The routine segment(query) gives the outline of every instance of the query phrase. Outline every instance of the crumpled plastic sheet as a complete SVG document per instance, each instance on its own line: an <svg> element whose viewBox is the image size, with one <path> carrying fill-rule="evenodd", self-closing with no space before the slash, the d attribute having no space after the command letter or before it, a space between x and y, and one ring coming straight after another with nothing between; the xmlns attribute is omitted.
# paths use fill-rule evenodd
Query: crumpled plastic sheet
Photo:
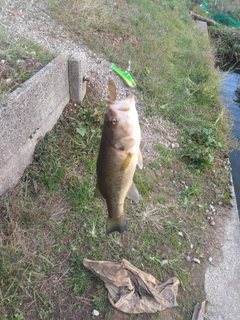
<svg viewBox="0 0 240 320"><path fill-rule="evenodd" d="M203 303L197 303L194 309L194 314L193 312L192 320L204 320L205 313L206 309L206 301L201 302Z"/></svg>
<svg viewBox="0 0 240 320"><path fill-rule="evenodd" d="M97 276L103 280L108 291L108 297L112 305L119 310L126 313L154 313L160 310L161 311L167 308L178 306L176 299L177 296L179 280L174 276L165 282L161 283L151 275L146 273L135 267L131 263L124 259L123 259L121 263L117 263L105 261L95 261L84 259L83 264L86 268L90 270Z"/></svg>

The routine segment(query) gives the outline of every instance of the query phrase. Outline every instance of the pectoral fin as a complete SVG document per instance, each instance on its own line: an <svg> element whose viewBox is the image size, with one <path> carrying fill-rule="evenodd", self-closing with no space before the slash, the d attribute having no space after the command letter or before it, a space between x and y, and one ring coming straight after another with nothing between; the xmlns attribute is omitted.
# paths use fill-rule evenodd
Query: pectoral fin
<svg viewBox="0 0 240 320"><path fill-rule="evenodd" d="M95 193L95 197L100 198L102 197L102 195L97 184L96 183Z"/></svg>
<svg viewBox="0 0 240 320"><path fill-rule="evenodd" d="M120 170L120 171L124 171L129 165L133 155L130 153L129 152L126 158L122 164Z"/></svg>
<svg viewBox="0 0 240 320"><path fill-rule="evenodd" d="M138 203L140 199L140 196L138 191L133 181L132 184L127 194L127 198L131 199L133 202Z"/></svg>
<svg viewBox="0 0 240 320"><path fill-rule="evenodd" d="M141 170L143 167L143 160L142 155L140 150L139 149L138 158L138 166Z"/></svg>

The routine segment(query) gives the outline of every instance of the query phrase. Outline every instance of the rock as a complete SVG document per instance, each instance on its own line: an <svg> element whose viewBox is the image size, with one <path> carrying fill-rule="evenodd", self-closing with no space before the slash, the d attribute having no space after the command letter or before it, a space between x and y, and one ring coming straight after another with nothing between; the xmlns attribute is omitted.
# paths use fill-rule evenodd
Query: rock
<svg viewBox="0 0 240 320"><path fill-rule="evenodd" d="M212 259L211 255L208 259L208 260L211 264L212 261Z"/></svg>
<svg viewBox="0 0 240 320"><path fill-rule="evenodd" d="M185 259L189 262L191 261L191 257L187 255L186 257L185 255Z"/></svg>
<svg viewBox="0 0 240 320"><path fill-rule="evenodd" d="M26 65L26 64L25 60L20 59L19 58L16 62L17 65L21 67L25 67Z"/></svg>
<svg viewBox="0 0 240 320"><path fill-rule="evenodd" d="M12 80L13 79L9 78L5 80L6 85L7 84L11 84Z"/></svg>
<svg viewBox="0 0 240 320"><path fill-rule="evenodd" d="M196 258L193 258L192 261L196 263L200 264L200 260Z"/></svg>
<svg viewBox="0 0 240 320"><path fill-rule="evenodd" d="M182 232L178 232L178 235L182 237L183 237L183 233Z"/></svg>
<svg viewBox="0 0 240 320"><path fill-rule="evenodd" d="M214 206L210 204L209 207L209 208L213 213L217 211L216 210Z"/></svg>
<svg viewBox="0 0 240 320"><path fill-rule="evenodd" d="M92 315L95 316L99 316L99 314L100 314L98 310L94 309L92 312Z"/></svg>
<svg viewBox="0 0 240 320"><path fill-rule="evenodd" d="M167 261L169 260L165 259L163 261L162 259L161 265L163 266L169 262Z"/></svg>

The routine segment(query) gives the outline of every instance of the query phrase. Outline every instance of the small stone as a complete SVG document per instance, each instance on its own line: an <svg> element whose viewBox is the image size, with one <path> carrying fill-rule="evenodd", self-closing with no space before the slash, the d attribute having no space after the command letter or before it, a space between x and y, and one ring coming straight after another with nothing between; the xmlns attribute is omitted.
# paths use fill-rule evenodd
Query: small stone
<svg viewBox="0 0 240 320"><path fill-rule="evenodd" d="M191 261L191 257L187 255L186 257L185 255L185 259L189 262Z"/></svg>
<svg viewBox="0 0 240 320"><path fill-rule="evenodd" d="M212 259L211 255L208 259L208 260L211 264L212 261Z"/></svg>
<svg viewBox="0 0 240 320"><path fill-rule="evenodd" d="M193 258L192 261L196 263L200 264L200 260L196 258Z"/></svg>
<svg viewBox="0 0 240 320"><path fill-rule="evenodd" d="M183 233L182 232L178 232L178 235L182 237L183 237Z"/></svg>
<svg viewBox="0 0 240 320"><path fill-rule="evenodd" d="M16 62L17 65L21 67L22 67L26 66L26 62L24 60L20 59L19 58Z"/></svg>
<svg viewBox="0 0 240 320"><path fill-rule="evenodd" d="M163 261L162 259L161 265L163 266L169 262L167 261L169 260L165 259Z"/></svg>
<svg viewBox="0 0 240 320"><path fill-rule="evenodd" d="M211 221L210 225L211 224L213 227L215 225L215 221Z"/></svg>
<svg viewBox="0 0 240 320"><path fill-rule="evenodd" d="M95 316L99 316L99 311L95 309L92 311L92 315Z"/></svg>
<svg viewBox="0 0 240 320"><path fill-rule="evenodd" d="M210 204L209 207L210 210L214 213L216 210L214 206Z"/></svg>

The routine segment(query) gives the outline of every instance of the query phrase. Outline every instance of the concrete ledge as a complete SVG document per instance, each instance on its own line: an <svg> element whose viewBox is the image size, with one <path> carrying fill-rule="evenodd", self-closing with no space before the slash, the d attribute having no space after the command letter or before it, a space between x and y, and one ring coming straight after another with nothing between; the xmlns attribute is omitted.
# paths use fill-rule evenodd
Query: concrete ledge
<svg viewBox="0 0 240 320"><path fill-rule="evenodd" d="M68 61L69 69L69 80L70 92L71 100L75 101L76 102L82 101L82 100L86 93L86 84L84 80L84 78L86 67L86 59L83 59L82 55L78 53L75 53L70 57Z"/></svg>
<svg viewBox="0 0 240 320"><path fill-rule="evenodd" d="M208 36L208 30L207 23L203 21L197 20L197 22L200 28L205 35Z"/></svg>
<svg viewBox="0 0 240 320"><path fill-rule="evenodd" d="M34 150L38 140L51 130L61 114L64 108L71 98L69 83L73 83L77 80L77 85L74 92L74 101L79 102L83 99L86 91L86 83L82 81L86 66L86 58L78 55L76 61L74 57L69 54L64 54L59 56L41 70L25 83L22 87L15 90L4 104L0 105L0 195L18 182L27 166L32 162ZM73 66L69 66L69 59L74 62ZM75 68L71 72L69 68Z"/></svg>
<svg viewBox="0 0 240 320"><path fill-rule="evenodd" d="M207 319L212 320L223 320L240 319L240 306L239 302L240 294L240 284L239 280L240 276L240 247L239 243L240 235L240 228L237 204L233 181L232 181L230 189L232 194L232 208L225 212L227 217L224 224L220 230L218 237L221 237L222 242L218 247L214 247L215 255L222 258L215 259L217 260L210 264L206 272L205 279L205 290L208 302L207 311Z"/></svg>

